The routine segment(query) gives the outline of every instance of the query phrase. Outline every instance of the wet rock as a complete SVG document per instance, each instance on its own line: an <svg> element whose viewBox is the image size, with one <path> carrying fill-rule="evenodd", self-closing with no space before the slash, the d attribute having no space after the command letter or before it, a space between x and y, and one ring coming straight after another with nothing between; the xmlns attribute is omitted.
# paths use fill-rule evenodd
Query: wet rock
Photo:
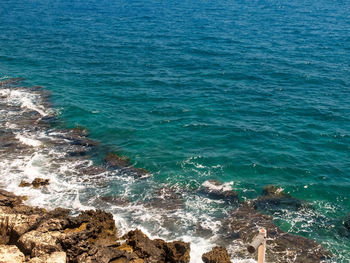
<svg viewBox="0 0 350 263"><path fill-rule="evenodd" d="M305 206L305 202L302 201L293 197L289 194L285 193L282 188L275 186L269 185L271 186L265 186L263 189L263 196L261 196L256 200L254 202L254 206L256 209L267 210L273 210L277 209L279 210L284 208L295 209L299 209Z"/></svg>
<svg viewBox="0 0 350 263"><path fill-rule="evenodd" d="M32 185L32 184L26 181L22 180L19 185L19 187L28 187Z"/></svg>
<svg viewBox="0 0 350 263"><path fill-rule="evenodd" d="M226 249L222 247L214 247L211 251L206 253L202 255L202 259L204 263L231 263L229 254L228 253Z"/></svg>
<svg viewBox="0 0 350 263"><path fill-rule="evenodd" d="M128 198L115 196L103 196L99 198L104 202L108 202L108 203L123 207L128 205L130 204L130 200Z"/></svg>
<svg viewBox="0 0 350 263"><path fill-rule="evenodd" d="M231 202L237 202L239 201L237 192L232 190L232 188L231 184L225 184L219 181L215 180L208 180L203 183L200 192L207 195L211 198L215 199L219 199Z"/></svg>
<svg viewBox="0 0 350 263"><path fill-rule="evenodd" d="M268 236L267 243L266 262L284 263L286 262L303 263L309 263L320 262L331 255L320 245L314 241L303 237L286 233L273 224L272 217L262 214L254 209L252 205L244 203L238 209L231 213L228 219L223 224L222 232L228 234L225 242L236 243L238 247L244 244L249 244L258 232L260 228L266 228ZM242 249L236 252L237 256L246 257L251 257L246 249Z"/></svg>
<svg viewBox="0 0 350 263"><path fill-rule="evenodd" d="M173 263L186 263L190 262L190 243L186 243L181 241L173 241L175 242L170 242L165 244L166 260L166 262Z"/></svg>
<svg viewBox="0 0 350 263"><path fill-rule="evenodd" d="M49 185L49 179L35 178L32 182L33 187L35 188L39 188L40 186L44 186Z"/></svg>
<svg viewBox="0 0 350 263"><path fill-rule="evenodd" d="M0 81L0 86L5 86L18 84L20 82L24 80L24 78L11 78L4 80Z"/></svg>
<svg viewBox="0 0 350 263"><path fill-rule="evenodd" d="M23 253L14 245L0 245L0 262L7 263L20 263L25 262L25 257Z"/></svg>
<svg viewBox="0 0 350 263"><path fill-rule="evenodd" d="M117 169L124 168L130 166L130 162L127 158L123 157L120 156L114 153L108 153L104 159L104 164L111 168Z"/></svg>
<svg viewBox="0 0 350 263"><path fill-rule="evenodd" d="M153 262L155 263L160 262L164 262L165 260L165 253L163 249L162 248L160 243L156 241L153 241L146 236L141 230L136 229L136 230L128 232L124 237L122 238L127 239L127 244L131 246L133 249L135 254L140 258L147 259L147 262Z"/></svg>

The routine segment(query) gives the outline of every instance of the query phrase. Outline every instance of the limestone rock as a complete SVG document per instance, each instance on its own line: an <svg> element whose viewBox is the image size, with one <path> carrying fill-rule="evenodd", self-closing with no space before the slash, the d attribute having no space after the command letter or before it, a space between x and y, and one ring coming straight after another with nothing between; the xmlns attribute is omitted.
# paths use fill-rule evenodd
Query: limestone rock
<svg viewBox="0 0 350 263"><path fill-rule="evenodd" d="M40 257L36 257L32 258L27 262L30 263L66 263L66 253L64 252L54 252L48 255L44 255Z"/></svg>
<svg viewBox="0 0 350 263"><path fill-rule="evenodd" d="M25 262L25 257L23 253L17 247L13 245L0 245L0 263L20 263Z"/></svg>
<svg viewBox="0 0 350 263"><path fill-rule="evenodd" d="M166 262L173 263L186 263L190 262L190 243L186 243L181 241L173 241L175 242L170 242L165 244L166 260Z"/></svg>
<svg viewBox="0 0 350 263"><path fill-rule="evenodd" d="M214 247L211 251L206 253L202 255L202 259L204 263L231 263L230 258L226 249L222 247Z"/></svg>
<svg viewBox="0 0 350 263"><path fill-rule="evenodd" d="M58 238L62 237L62 233L58 231L47 232L43 233L35 230L23 234L18 241L18 244L25 253L30 255L34 257L38 256L39 257L45 254L49 254L53 252L57 252L62 250L58 242Z"/></svg>
<svg viewBox="0 0 350 263"><path fill-rule="evenodd" d="M137 229L129 232L122 238L127 239L127 244L133 247L135 254L140 258L147 259L147 262L151 262L153 263L160 262L164 262L165 258L165 253L159 243L150 239L141 231Z"/></svg>
<svg viewBox="0 0 350 263"><path fill-rule="evenodd" d="M26 198L19 196L17 196L11 193L4 190L0 189L0 206L7 206L12 208L13 207L22 203L22 201Z"/></svg>

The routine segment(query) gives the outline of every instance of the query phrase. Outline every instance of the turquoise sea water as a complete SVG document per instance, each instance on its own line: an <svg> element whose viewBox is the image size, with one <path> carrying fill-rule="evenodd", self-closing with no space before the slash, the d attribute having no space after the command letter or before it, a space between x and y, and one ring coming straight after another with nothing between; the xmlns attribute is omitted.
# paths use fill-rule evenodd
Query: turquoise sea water
<svg viewBox="0 0 350 263"><path fill-rule="evenodd" d="M129 157L135 165L150 170L155 183L177 185L186 188L196 188L209 179L218 179L224 182L234 182L233 186L243 200L257 197L264 185L274 184L282 187L294 196L312 203L315 209L310 215L283 213L276 216L276 221L284 230L312 238L322 243L337 255L339 262L350 262L350 238L343 233L342 221L350 209L350 3L346 1L190 1L106 1L67 1L17 1L1 0L0 5L0 77L24 77L28 85L41 85L52 92L52 103L59 113L59 118L69 127L80 125L88 129L91 137L101 143L99 151L93 158L98 162L106 152L113 151Z"/></svg>

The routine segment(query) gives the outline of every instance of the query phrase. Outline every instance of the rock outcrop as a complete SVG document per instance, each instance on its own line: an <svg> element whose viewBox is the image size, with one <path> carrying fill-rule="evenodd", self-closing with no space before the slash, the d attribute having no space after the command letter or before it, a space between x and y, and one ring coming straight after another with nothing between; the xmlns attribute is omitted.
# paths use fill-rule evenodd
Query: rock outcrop
<svg viewBox="0 0 350 263"><path fill-rule="evenodd" d="M229 254L228 253L226 249L222 247L214 247L211 251L206 253L202 255L202 259L204 263L231 263Z"/></svg>
<svg viewBox="0 0 350 263"><path fill-rule="evenodd" d="M254 201L254 206L256 209L265 210L270 210L286 208L291 209L299 209L305 206L305 202L293 197L289 194L284 192L282 188L277 187L277 186L270 185L264 187L262 193L262 197L261 195L258 199Z"/></svg>
<svg viewBox="0 0 350 263"><path fill-rule="evenodd" d="M265 228L268 234L267 243L266 262L284 263L286 262L301 263L308 263L321 262L325 259L331 256L321 245L314 241L303 237L290 234L283 231L274 224L271 217L263 214L255 210L253 206L247 203L242 203L239 208L231 213L225 223L224 221L222 232L226 233L226 238L231 241L245 244L249 244L258 232L260 228ZM247 250L237 250L237 256L249 258L252 257Z"/></svg>
<svg viewBox="0 0 350 263"><path fill-rule="evenodd" d="M92 210L84 211L75 217L69 216L69 210L60 208L50 211L40 208L27 206L22 204L23 197L19 197L0 189L0 262L13 263L29 262L34 263L64 263L68 262L81 263L93 262L97 263L122 262L145 263L188 263L190 259L190 244L180 241L166 242L160 239L152 240L138 229L129 232L122 237L117 237L117 229L112 214L99 210Z"/></svg>

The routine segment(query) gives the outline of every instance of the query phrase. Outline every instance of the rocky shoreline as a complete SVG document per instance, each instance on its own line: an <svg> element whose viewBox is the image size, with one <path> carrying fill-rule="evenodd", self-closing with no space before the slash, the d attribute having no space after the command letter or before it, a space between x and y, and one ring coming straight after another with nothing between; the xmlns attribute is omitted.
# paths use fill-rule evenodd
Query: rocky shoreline
<svg viewBox="0 0 350 263"><path fill-rule="evenodd" d="M83 211L77 217L70 216L68 209L59 208L49 211L43 208L28 206L22 203L27 197L18 196L4 190L0 190L0 262L13 263L63 263L67 262L78 263L94 262L99 263L190 263L190 243L179 241L167 242L161 239L152 240L139 229L130 231L122 236L118 236L118 231L111 213L98 210L91 210ZM267 253L267 262L321 262L331 256L325 249L314 241L299 236L295 236L284 232L274 225L271 218L256 211L253 206L244 202L239 208L231 213L225 225L226 231L231 238L238 239L247 244L251 241L258 227L264 227L268 230ZM202 255L203 263L230 263L230 256L224 247L214 247L211 251ZM240 253L231 256L242 258L249 258L249 253L242 249Z"/></svg>
<svg viewBox="0 0 350 263"><path fill-rule="evenodd" d="M0 109L5 116L0 122L0 159L4 164L1 168L7 172L2 178L10 181L1 182L0 187L4 188L11 184L13 193L20 189L22 195L28 195L30 200L43 193L55 194L70 183L59 185L62 181L67 180L83 182L84 187L92 187L91 196L87 195L86 200L94 199L93 207L99 207L105 209L112 205L118 208L112 211L114 215L120 213L121 209L133 202L126 197L106 193L105 187L111 183L130 178L141 185L146 182L151 174L144 169L135 167L129 160L114 153L108 153L100 165L93 164L89 159L89 154L97 147L97 142L89 139L87 131L81 128L65 129L52 128L55 118L47 101L48 94L40 87L25 88L16 86L19 79L0 81ZM191 244L181 241L170 242L159 239L153 240L137 229L120 235L111 213L100 210L87 210L74 217L70 215L70 210L62 208L49 210L24 204L25 196L18 196L4 190L0 190L0 263L23 262L39 263L50 262L54 263L69 262L126 263L190 263ZM291 210L309 209L307 203L293 197L274 186L266 186L259 198L247 202L240 200L238 193L232 189L232 185L213 180L208 180L192 193L162 185L155 189L148 189L152 198L142 200L142 206L151 209L164 216L164 222L175 233L184 218L176 218L176 212L184 209L184 195L192 194L199 198L218 201L231 211L226 213L218 228L219 238L213 239L213 229L205 228L199 222L191 227L195 234L210 241L216 247L202 255L196 254L206 263L229 263L231 258L250 259L256 256L248 253L246 246L258 231L260 227L266 228L268 233L267 246L267 262L284 263L307 263L322 262L331 256L321 245L309 239L284 232L276 226L268 212L284 208ZM37 156L43 157L40 165L45 165L46 175L57 174L62 178L38 178L29 173L19 170L38 160ZM63 194L75 197L77 191L73 186ZM96 194L96 187L101 186L103 195ZM350 218L343 225L350 229ZM13 164L13 160L19 160L22 166ZM14 173L18 173L16 178L8 178ZM28 99L36 100L37 104L32 104ZM232 244L236 249L225 249ZM85 210L80 207L73 212ZM70 204L77 199L69 199ZM29 97L22 100L25 95Z"/></svg>

